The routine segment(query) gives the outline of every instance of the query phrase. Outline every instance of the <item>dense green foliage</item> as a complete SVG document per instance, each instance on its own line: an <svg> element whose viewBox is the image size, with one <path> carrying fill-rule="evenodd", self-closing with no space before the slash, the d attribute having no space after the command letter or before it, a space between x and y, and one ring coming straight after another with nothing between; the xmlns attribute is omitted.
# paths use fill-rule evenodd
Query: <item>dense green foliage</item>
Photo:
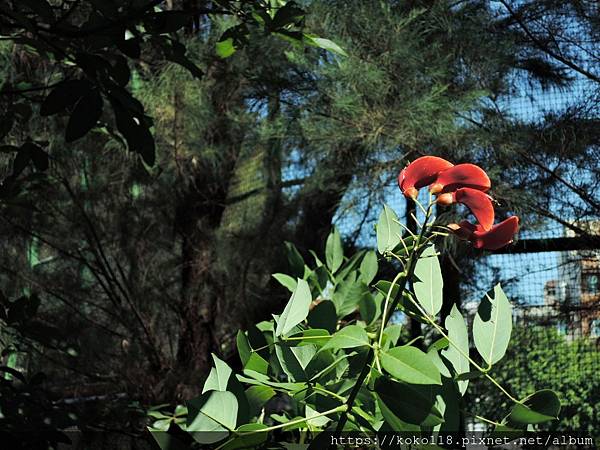
<svg viewBox="0 0 600 450"><path fill-rule="evenodd" d="M295 262L295 277L275 273L275 278L292 293L282 313L237 334L237 347L244 372L237 374L223 361L213 354L214 364L199 396L177 407L173 413L155 411L149 414L156 419L150 429L162 450L172 450L189 446L193 441L229 449L260 445L272 438L310 443L313 448L328 446L332 430L370 433L365 439L377 432L448 433L461 431L460 413L470 412L472 405L460 399L468 390L469 378L483 377L496 388L490 397L506 396L510 404L493 413L503 415L496 420L478 416L485 423L494 423L497 431L518 433L534 423L538 426L558 418L561 402L552 390L530 391L519 400L511 395L488 371L503 358L508 347L512 328L511 305L499 285L483 297L471 330L455 304L443 327L438 323L443 285L442 275L435 248L431 243L438 236L430 202L419 234L403 237L392 230L398 218L386 205L377 226L379 258L397 260L400 270L392 281L376 280L378 269L378 253L362 251L346 258L336 229L328 236L324 264L315 253L313 263L306 263L290 245L290 256ZM400 324L389 322L397 308L431 328L437 340L427 342L427 352L420 349L416 340L405 341ZM474 361L469 354L470 339L478 352L481 362Z"/></svg>
<svg viewBox="0 0 600 450"><path fill-rule="evenodd" d="M600 366L600 356L595 344L587 339L570 340L551 327L536 326L530 327L517 326L513 332L512 339L505 358L497 364L492 373L501 383L508 387L518 396L540 389L559 389L561 393L561 420L551 427L558 432L578 431L599 438L600 414L597 407L600 380L597 375L597 371ZM475 412L486 417L493 417L508 404L503 399L496 396L485 383L473 382L472 399L477 398Z"/></svg>

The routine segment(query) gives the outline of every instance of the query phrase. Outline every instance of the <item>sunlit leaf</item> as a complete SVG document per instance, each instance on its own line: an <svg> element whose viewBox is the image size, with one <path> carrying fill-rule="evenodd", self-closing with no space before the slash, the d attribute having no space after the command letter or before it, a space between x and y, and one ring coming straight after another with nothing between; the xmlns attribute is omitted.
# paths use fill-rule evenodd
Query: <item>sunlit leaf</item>
<svg viewBox="0 0 600 450"><path fill-rule="evenodd" d="M489 292L482 300L479 307L473 323L473 334L475 347L486 363L490 366L496 363L504 356L509 344L512 327L512 308L507 298L499 284L494 287L493 293Z"/></svg>
<svg viewBox="0 0 600 450"><path fill-rule="evenodd" d="M418 260L414 271L415 275L418 280L414 282L414 290L416 298L419 303L427 313L433 316L439 312L443 303L443 280L439 261L434 246L429 246L423 252Z"/></svg>
<svg viewBox="0 0 600 450"><path fill-rule="evenodd" d="M287 304L278 321L275 335L278 336L284 335L291 331L294 327L307 318L309 311L309 307L312 301L312 297L308 283L304 280L298 278L297 286Z"/></svg>
<svg viewBox="0 0 600 450"><path fill-rule="evenodd" d="M382 254L395 248L400 243L402 231L401 227L398 222L398 217L394 211L385 204L384 208L379 217L377 225L377 245L378 251Z"/></svg>
<svg viewBox="0 0 600 450"><path fill-rule="evenodd" d="M404 346L390 349L381 353L381 363L384 369L394 377L399 380L414 384L436 384L441 385L441 379L439 370L428 355L417 348L410 346Z"/></svg>

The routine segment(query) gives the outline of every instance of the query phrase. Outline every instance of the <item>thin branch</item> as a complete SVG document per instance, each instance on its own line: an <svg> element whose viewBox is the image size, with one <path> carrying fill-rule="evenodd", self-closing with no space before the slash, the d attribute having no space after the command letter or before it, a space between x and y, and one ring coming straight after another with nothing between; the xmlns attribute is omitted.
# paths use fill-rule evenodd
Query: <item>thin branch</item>
<svg viewBox="0 0 600 450"><path fill-rule="evenodd" d="M553 58L567 66L573 70L598 83L600 83L600 77L578 65L551 49L537 38L524 22L521 14L517 12L504 0L498 0L507 10L516 21L519 26L523 31L539 49Z"/></svg>

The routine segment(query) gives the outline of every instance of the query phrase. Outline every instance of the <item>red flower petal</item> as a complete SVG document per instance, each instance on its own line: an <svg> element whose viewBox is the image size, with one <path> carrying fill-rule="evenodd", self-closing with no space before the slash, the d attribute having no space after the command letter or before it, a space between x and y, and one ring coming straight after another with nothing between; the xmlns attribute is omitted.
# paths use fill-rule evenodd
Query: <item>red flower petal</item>
<svg viewBox="0 0 600 450"><path fill-rule="evenodd" d="M514 237L518 230L519 220L517 216L511 216L502 222L492 227L489 231L485 231L478 227L473 233L470 239L473 243L474 247L489 250L496 250L509 244L513 241Z"/></svg>
<svg viewBox="0 0 600 450"><path fill-rule="evenodd" d="M453 193L453 197L456 202L466 205L470 210L485 232L492 228L494 221L494 210L490 197L482 191L470 188L460 188Z"/></svg>
<svg viewBox="0 0 600 450"><path fill-rule="evenodd" d="M430 187L430 192L434 194L452 192L460 188L467 187L485 192L492 186L489 178L483 169L473 164L466 163L457 165L447 169L440 173L434 183Z"/></svg>
<svg viewBox="0 0 600 450"><path fill-rule="evenodd" d="M401 171L398 177L398 185L405 196L411 198L416 199L419 189L428 185L435 181L439 173L454 166L453 164L441 158L433 156L426 156L418 158Z"/></svg>

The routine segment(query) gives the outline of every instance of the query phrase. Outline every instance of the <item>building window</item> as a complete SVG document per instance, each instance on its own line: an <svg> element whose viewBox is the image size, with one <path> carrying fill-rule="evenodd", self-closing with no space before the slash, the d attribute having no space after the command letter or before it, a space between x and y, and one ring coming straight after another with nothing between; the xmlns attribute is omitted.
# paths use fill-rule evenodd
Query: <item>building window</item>
<svg viewBox="0 0 600 450"><path fill-rule="evenodd" d="M584 294L600 294L600 273L584 273L582 279L582 290Z"/></svg>

